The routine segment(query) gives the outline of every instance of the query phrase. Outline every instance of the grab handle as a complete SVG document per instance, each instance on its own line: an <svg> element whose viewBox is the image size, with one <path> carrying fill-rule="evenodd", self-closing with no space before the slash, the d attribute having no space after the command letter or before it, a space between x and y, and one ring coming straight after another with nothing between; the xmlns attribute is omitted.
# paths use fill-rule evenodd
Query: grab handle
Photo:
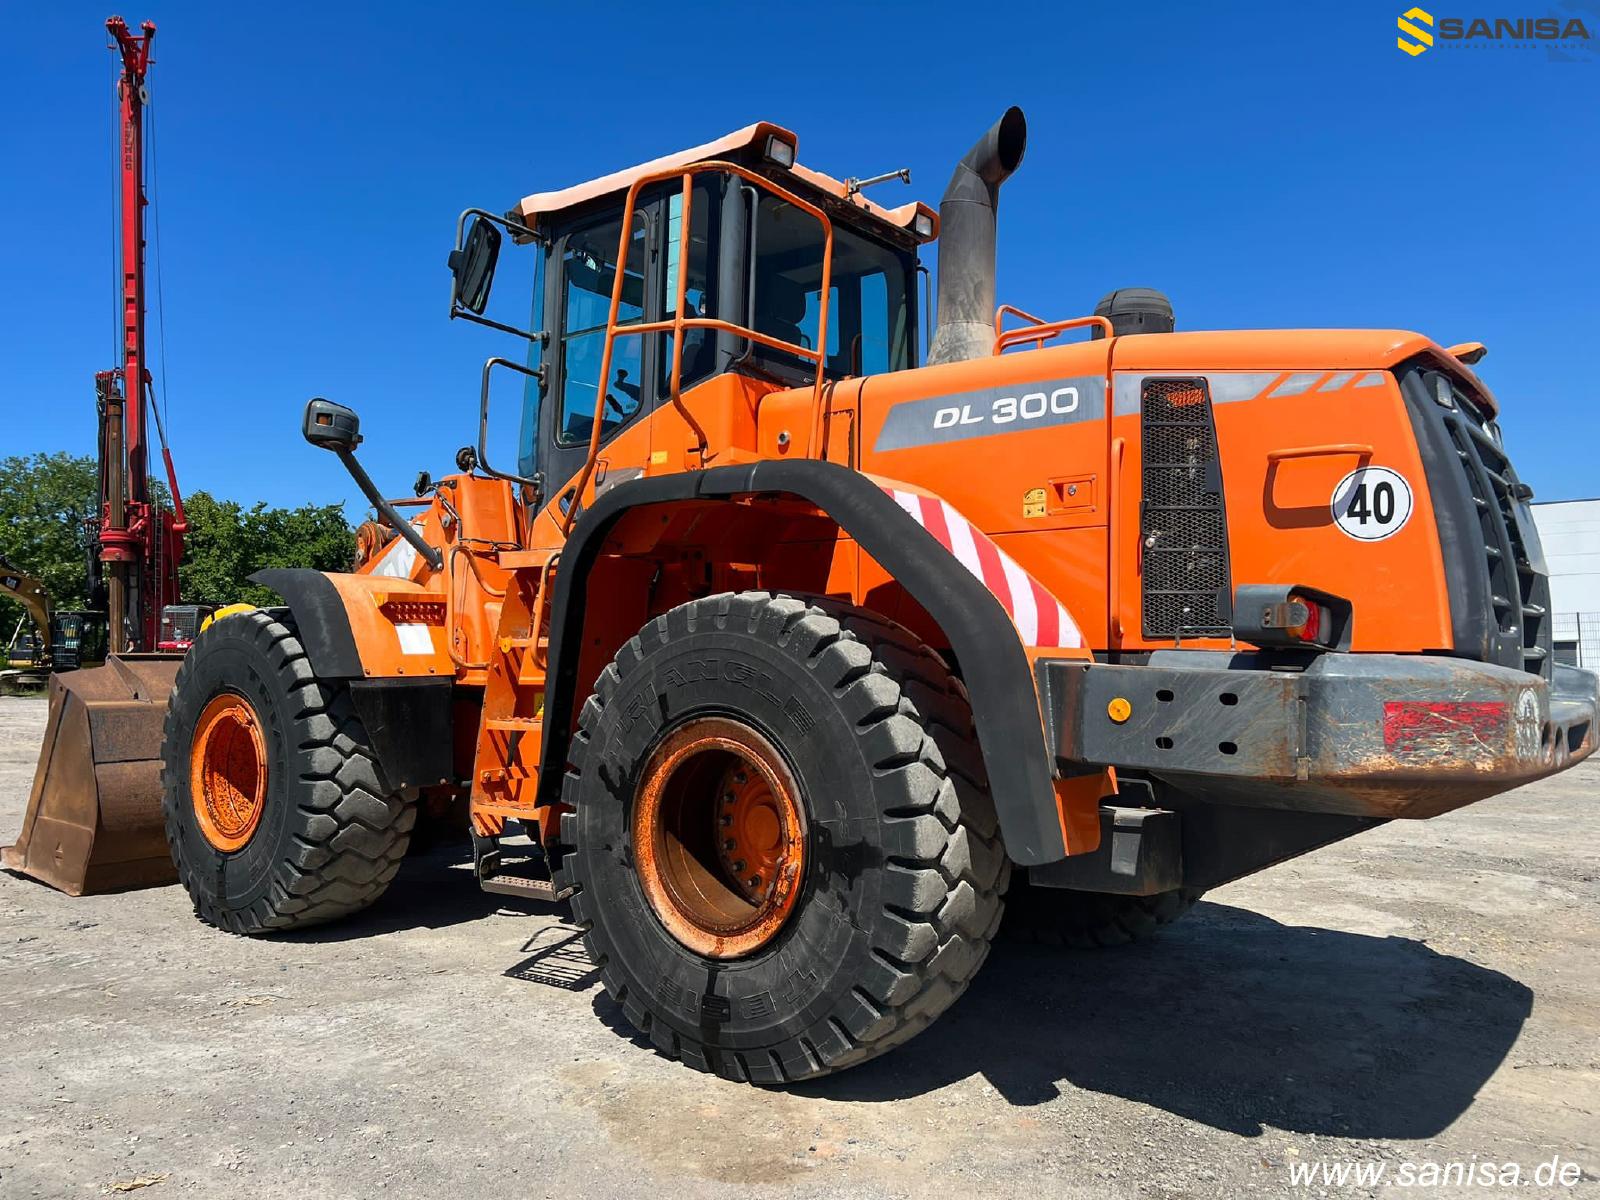
<svg viewBox="0 0 1600 1200"><path fill-rule="evenodd" d="M1349 443L1341 443L1272 450L1267 453L1266 458L1269 463L1275 463L1290 459L1343 455L1351 455L1368 458L1374 454L1373 447L1369 445Z"/></svg>

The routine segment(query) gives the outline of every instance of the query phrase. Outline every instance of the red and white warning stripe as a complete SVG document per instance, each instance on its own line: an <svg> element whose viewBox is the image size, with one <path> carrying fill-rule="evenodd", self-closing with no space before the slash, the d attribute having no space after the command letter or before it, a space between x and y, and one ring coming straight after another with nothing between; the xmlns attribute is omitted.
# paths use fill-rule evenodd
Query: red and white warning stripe
<svg viewBox="0 0 1600 1200"><path fill-rule="evenodd" d="M1083 646L1082 636L1065 607L1040 583L959 512L942 499L881 484L882 489L920 525L944 545L967 570L995 595L1012 619L1025 646L1076 648Z"/></svg>

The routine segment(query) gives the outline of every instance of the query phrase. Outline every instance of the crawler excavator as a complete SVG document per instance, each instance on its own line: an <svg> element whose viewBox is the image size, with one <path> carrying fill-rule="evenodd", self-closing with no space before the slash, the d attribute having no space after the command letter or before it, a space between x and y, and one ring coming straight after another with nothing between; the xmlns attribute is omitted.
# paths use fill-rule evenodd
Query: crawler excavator
<svg viewBox="0 0 1600 1200"><path fill-rule="evenodd" d="M70 670L97 663L101 613L90 611L57 609L43 582L0 557L0 594L9 595L24 607L25 615L15 629L6 649L6 660L0 663L0 691L13 686L36 687L56 671Z"/></svg>
<svg viewBox="0 0 1600 1200"><path fill-rule="evenodd" d="M490 325L525 350L484 364L475 443L457 452L458 470L391 504L359 465L357 413L320 397L305 407L303 436L340 458L386 521L355 572L259 571L283 602L202 632L175 677L160 747L166 839L196 913L223 930L259 936L350 916L378 899L399 869L420 806L456 802L470 828L476 882L488 891L569 904L600 978L630 1024L664 1054L735 1080L780 1084L839 1070L906 1043L964 992L1004 920L1060 941L1102 942L1146 934L1216 886L1395 819L1425 819L1567 768L1594 751L1597 677L1552 661L1545 563L1474 347L1397 330L1178 331L1167 299L1145 288L1114 291L1092 314L1045 320L995 302L998 194L1024 157L1026 121L1012 108L960 159L940 206L886 206L798 161L797 135L770 122L589 182L462 214L451 256L451 316ZM531 329L486 316L498 256L510 245L540 263ZM520 384L522 433L515 447L490 438L490 383ZM926 354L919 348L919 252L938 239L938 308Z"/></svg>

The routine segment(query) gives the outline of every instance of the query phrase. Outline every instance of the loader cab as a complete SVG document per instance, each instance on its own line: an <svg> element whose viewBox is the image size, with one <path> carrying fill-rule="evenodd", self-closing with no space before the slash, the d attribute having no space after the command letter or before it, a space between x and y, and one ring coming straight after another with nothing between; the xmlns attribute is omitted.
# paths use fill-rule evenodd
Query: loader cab
<svg viewBox="0 0 1600 1200"><path fill-rule="evenodd" d="M548 340L531 348L523 408L517 472L557 484L583 468L597 406L601 411L603 444L671 398L674 336L662 331L615 338L608 380L599 379L613 285L623 272L618 326L673 320L681 287L684 317L714 318L810 350L816 350L824 244L823 226L814 216L730 172L693 175L686 255L682 243L684 201L681 177L643 188L634 211L625 215L626 181L600 195L537 213L545 265L534 299L533 326L548 331ZM884 210L844 198L842 184L765 161L758 147L711 155L755 170L827 212L833 232L825 374L832 379L904 369L917 365L917 246L932 234L931 212L909 205L903 227L878 215ZM731 370L787 388L812 381L814 363L728 330L686 329L679 373L680 394ZM618 261L625 226L628 248Z"/></svg>

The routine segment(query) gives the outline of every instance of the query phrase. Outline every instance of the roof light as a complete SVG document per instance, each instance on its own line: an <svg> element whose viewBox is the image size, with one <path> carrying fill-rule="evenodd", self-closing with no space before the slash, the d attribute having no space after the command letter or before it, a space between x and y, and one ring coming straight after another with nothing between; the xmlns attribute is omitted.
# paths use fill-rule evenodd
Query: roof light
<svg viewBox="0 0 1600 1200"><path fill-rule="evenodd" d="M914 216L912 226L914 234L921 239L932 239L934 231L932 214L918 211Z"/></svg>
<svg viewBox="0 0 1600 1200"><path fill-rule="evenodd" d="M795 144L776 135L769 135L766 142L764 153L767 160L786 169L793 168L795 161Z"/></svg>

